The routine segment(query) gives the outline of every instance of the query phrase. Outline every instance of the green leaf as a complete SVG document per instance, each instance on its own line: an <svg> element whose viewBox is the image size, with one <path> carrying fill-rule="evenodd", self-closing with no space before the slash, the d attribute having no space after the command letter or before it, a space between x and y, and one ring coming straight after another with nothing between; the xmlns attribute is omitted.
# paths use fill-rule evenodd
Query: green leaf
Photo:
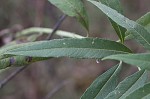
<svg viewBox="0 0 150 99"><path fill-rule="evenodd" d="M110 93L109 93L107 97L104 98L106 99L126 99L126 98L129 94L133 92L145 84L147 80L148 76L147 77L148 73L149 72L142 70L140 71L139 71L128 77L118 84L118 85L115 89L115 90ZM135 99L137 98L133 98L131 99Z"/></svg>
<svg viewBox="0 0 150 99"><path fill-rule="evenodd" d="M87 1L89 1L99 8L103 13L104 13L110 18L118 24L123 27L130 31L131 31L132 34L135 40L136 40L147 49L150 50L150 33L142 26L135 22L131 20L130 20L119 13L115 10L114 10L107 6L99 2L94 1L90 0Z"/></svg>
<svg viewBox="0 0 150 99"><path fill-rule="evenodd" d="M103 60L108 59L112 59L122 61L129 64L133 65L137 65L136 66L141 68L142 69L146 69L150 70L150 53L145 53L141 54L125 54L124 56L124 54L107 56L108 57L103 58Z"/></svg>
<svg viewBox="0 0 150 99"><path fill-rule="evenodd" d="M150 12L147 13L136 21L137 23L143 26L144 26L144 27L150 34ZM128 31L124 34L126 34L126 37L124 38L128 39L132 39L133 38L132 33L129 33L132 31Z"/></svg>
<svg viewBox="0 0 150 99"><path fill-rule="evenodd" d="M30 46L33 44L31 43L21 43L23 44L18 44L5 46L0 49L0 59L2 59L10 57L10 55L6 55L3 53L5 53L11 50L16 49L20 47L27 46L27 45ZM34 44L36 43L35 41Z"/></svg>
<svg viewBox="0 0 150 99"><path fill-rule="evenodd" d="M119 0L99 0L100 2L112 8L113 9L114 9L120 13L123 14L122 8ZM125 34L126 29L120 26L115 22L111 19L109 18L110 21L117 34L120 39L121 42L123 43L124 42Z"/></svg>
<svg viewBox="0 0 150 99"><path fill-rule="evenodd" d="M82 25L88 30L89 30L89 28L88 17L85 9L83 4L81 0L48 0L48 1L57 7L62 11L69 16L75 17L73 16L75 16Z"/></svg>
<svg viewBox="0 0 150 99"><path fill-rule="evenodd" d="M119 64L113 67L104 73L96 79L84 93L81 98L82 99L104 99L104 97L108 95L110 92L114 90L117 85L119 81L118 82L119 77L118 77L120 72L122 63Z"/></svg>
<svg viewBox="0 0 150 99"><path fill-rule="evenodd" d="M97 0L100 2L106 5L107 6L108 6L113 9L119 12L119 13L123 13L122 6L121 8L120 0Z"/></svg>
<svg viewBox="0 0 150 99"><path fill-rule="evenodd" d="M131 50L127 48L127 47L120 43L118 43L114 41L107 40L96 38L87 38L75 39L71 38L73 39L68 38L70 39L59 39L48 41L41 41L29 43L27 43L23 46L19 47L15 49L9 50L9 51L4 53L4 54L19 55L35 57L64 57L81 58L92 58L97 59L105 57L110 55L117 54L126 54L131 53Z"/></svg>
<svg viewBox="0 0 150 99"><path fill-rule="evenodd" d="M138 23L145 27L145 29L148 29L146 30L150 32L150 12L149 12L147 13L139 19L137 20L137 24Z"/></svg>
<svg viewBox="0 0 150 99"><path fill-rule="evenodd" d="M148 95L147 95L141 99L149 99L150 95L149 93Z"/></svg>
<svg viewBox="0 0 150 99"><path fill-rule="evenodd" d="M136 90L127 97L126 99L142 99L146 96L150 94L150 83L148 83L138 89Z"/></svg>

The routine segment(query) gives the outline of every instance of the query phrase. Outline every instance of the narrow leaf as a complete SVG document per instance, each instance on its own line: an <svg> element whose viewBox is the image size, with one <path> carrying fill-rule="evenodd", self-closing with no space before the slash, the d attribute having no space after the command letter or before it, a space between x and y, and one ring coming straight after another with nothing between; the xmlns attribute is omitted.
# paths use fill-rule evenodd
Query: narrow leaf
<svg viewBox="0 0 150 99"><path fill-rule="evenodd" d="M134 65L141 68L142 69L146 69L150 70L150 54L149 53L145 53L143 54L130 54L122 55L124 54L116 55L112 55L104 58L103 60L108 59L112 59L122 61L129 64Z"/></svg>
<svg viewBox="0 0 150 99"><path fill-rule="evenodd" d="M105 99L103 98L112 91L114 90L118 83L118 80L119 76L118 78L121 68L122 63L121 65L121 63L113 67L104 73L96 79L84 93L81 98L82 99Z"/></svg>
<svg viewBox="0 0 150 99"><path fill-rule="evenodd" d="M86 38L76 39L72 39L68 38L70 39L60 39L48 41L41 41L29 43L26 43L25 46L22 46L16 49L9 50L9 51L3 54L19 55L35 57L64 57L81 58L92 58L97 59L105 57L110 55L119 54L126 54L131 53L130 49L127 48L127 47L120 43L118 43L114 41L107 40L96 38Z"/></svg>
<svg viewBox="0 0 150 99"><path fill-rule="evenodd" d="M97 0L100 2L106 5L107 6L108 6L113 9L119 12L119 13L123 14L123 11L119 0Z"/></svg>
<svg viewBox="0 0 150 99"><path fill-rule="evenodd" d="M150 34L150 12L147 13L136 21L137 23L143 26L144 26L144 27ZM124 38L128 39L132 39L133 38L132 33L129 33L132 31L128 31L124 34L126 34L126 37Z"/></svg>
<svg viewBox="0 0 150 99"><path fill-rule="evenodd" d="M150 32L150 12L147 13L139 19L137 20L137 24L138 23L145 27L147 30L148 31Z"/></svg>
<svg viewBox="0 0 150 99"><path fill-rule="evenodd" d="M119 0L99 0L100 2L104 4L117 11L119 11L117 12L123 14L122 8ZM120 39L121 42L124 42L125 34L126 29L120 26L115 22L111 19L109 18L110 21L117 34Z"/></svg>
<svg viewBox="0 0 150 99"><path fill-rule="evenodd" d="M149 93L148 95L147 95L141 99L149 99L150 95Z"/></svg>
<svg viewBox="0 0 150 99"><path fill-rule="evenodd" d="M150 83L149 83L147 84L146 84L138 89L136 90L127 97L126 99L142 99L150 93Z"/></svg>
<svg viewBox="0 0 150 99"><path fill-rule="evenodd" d="M114 10L107 6L99 2L98 2L91 0L87 0L89 1L95 5L96 6L110 18L118 24L123 27L130 31L131 31L132 34L135 40L136 40L141 44L147 49L150 50L150 37L149 39L150 34L144 27L135 22L131 20L130 20L119 13L115 10Z"/></svg>
<svg viewBox="0 0 150 99"><path fill-rule="evenodd" d="M146 83L148 77L147 76L148 72L147 74L147 71L142 70L140 71L139 71L128 77L118 84L118 85L115 89L115 90L108 94L108 96L104 99L126 99L126 98L129 94L133 92L142 86Z"/></svg>
<svg viewBox="0 0 150 99"><path fill-rule="evenodd" d="M69 16L75 17L73 16L75 16L84 27L88 30L89 30L89 28L88 17L85 9L83 4L81 0L48 0L48 1L57 7L62 11Z"/></svg>
<svg viewBox="0 0 150 99"><path fill-rule="evenodd" d="M13 45L5 46L0 49L0 59L2 59L10 57L10 55L6 55L3 53L6 53L8 51L19 48L19 47L28 46L26 45L31 46L33 44L31 43L24 43L20 44L17 44ZM34 44L36 43L35 41Z"/></svg>

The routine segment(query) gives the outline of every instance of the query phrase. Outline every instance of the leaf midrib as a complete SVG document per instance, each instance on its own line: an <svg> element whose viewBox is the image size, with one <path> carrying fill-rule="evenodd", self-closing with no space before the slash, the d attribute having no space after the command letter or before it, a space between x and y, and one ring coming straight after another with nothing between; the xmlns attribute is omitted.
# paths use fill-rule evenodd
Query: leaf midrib
<svg viewBox="0 0 150 99"><path fill-rule="evenodd" d="M49 50L53 49L51 50L56 49L87 49L92 50L90 49L95 50L106 50L114 52L120 52L129 54L131 52L127 52L115 50L103 49L99 49L85 48L77 48L71 47L73 48L69 48L65 47L67 48L49 48L41 49L27 50L15 51L13 52L19 52L26 51L27 52L32 51L45 50ZM12 50L11 52L10 50L10 53L14 51ZM17 50L16 48L15 50ZM7 52L6 51L6 53L7 53Z"/></svg>

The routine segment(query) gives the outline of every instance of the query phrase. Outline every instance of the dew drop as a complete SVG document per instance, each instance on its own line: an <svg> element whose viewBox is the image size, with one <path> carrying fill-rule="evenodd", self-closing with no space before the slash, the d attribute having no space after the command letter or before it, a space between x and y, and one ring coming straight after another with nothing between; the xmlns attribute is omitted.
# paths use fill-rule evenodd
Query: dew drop
<svg viewBox="0 0 150 99"><path fill-rule="evenodd" d="M100 63L100 60L98 59L97 58L96 63Z"/></svg>

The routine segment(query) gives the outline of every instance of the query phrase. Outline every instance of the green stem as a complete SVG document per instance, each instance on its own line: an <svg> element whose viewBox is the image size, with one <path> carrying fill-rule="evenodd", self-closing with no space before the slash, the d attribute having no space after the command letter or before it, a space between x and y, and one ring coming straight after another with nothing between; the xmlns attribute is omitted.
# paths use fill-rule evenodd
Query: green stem
<svg viewBox="0 0 150 99"><path fill-rule="evenodd" d="M29 35L36 33L49 34L53 31L53 29L47 28L36 27L32 27L32 28L25 29L22 31L17 33L16 38L17 36L17 38L22 36ZM57 30L55 34L62 37L76 38L83 38L83 36L73 33L65 31L59 30L58 31Z"/></svg>

